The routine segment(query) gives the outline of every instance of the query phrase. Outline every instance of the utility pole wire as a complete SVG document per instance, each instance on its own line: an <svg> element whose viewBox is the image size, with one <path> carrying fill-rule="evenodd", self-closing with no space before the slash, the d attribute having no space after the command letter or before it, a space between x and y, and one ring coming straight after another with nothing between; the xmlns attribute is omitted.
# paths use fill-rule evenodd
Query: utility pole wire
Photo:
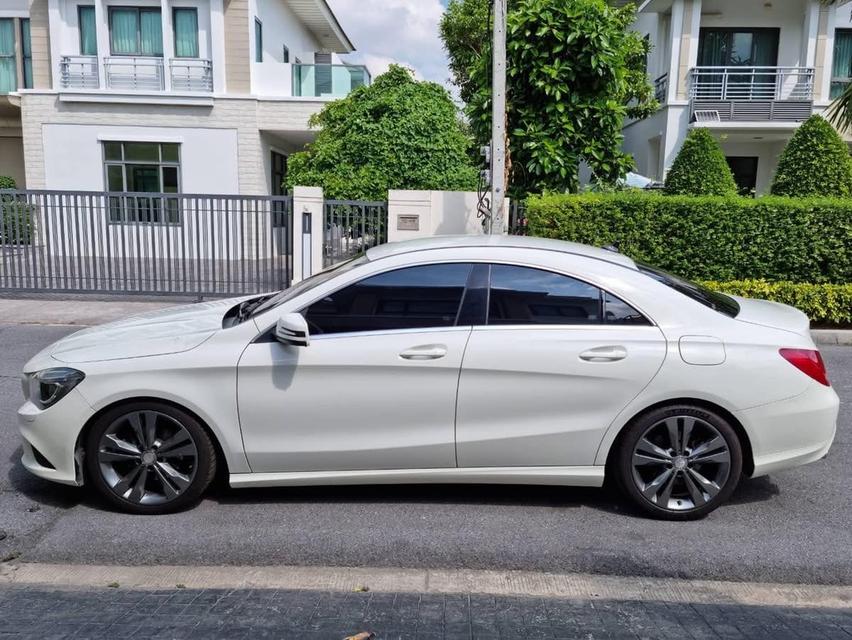
<svg viewBox="0 0 852 640"><path fill-rule="evenodd" d="M508 0L494 0L493 56L492 75L492 135L491 158L491 207L490 234L503 234L505 216L507 139L506 134L506 89L507 75L506 70L507 60L507 8Z"/></svg>

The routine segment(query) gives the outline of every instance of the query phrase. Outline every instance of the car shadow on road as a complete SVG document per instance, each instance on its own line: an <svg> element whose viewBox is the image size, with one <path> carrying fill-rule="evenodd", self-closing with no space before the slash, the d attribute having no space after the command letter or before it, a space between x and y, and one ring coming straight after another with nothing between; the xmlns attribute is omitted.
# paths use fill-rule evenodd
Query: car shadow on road
<svg viewBox="0 0 852 640"><path fill-rule="evenodd" d="M14 490L32 501L41 505L62 509L69 509L89 499L86 492L80 488L55 483L36 477L26 470L21 462L22 450L19 446L11 455L9 460L12 464L8 474L9 483Z"/></svg>
<svg viewBox="0 0 852 640"><path fill-rule="evenodd" d="M345 486L291 487L255 489L232 489L221 483L207 497L223 505L254 504L288 504L322 503L429 504L492 505L562 508L568 509L587 508L608 513L643 518L647 517L627 502L616 488L608 485L603 488L586 488L561 486L437 484L433 485L367 485ZM768 478L749 479L744 477L728 504L748 504L768 501L780 493L778 486Z"/></svg>

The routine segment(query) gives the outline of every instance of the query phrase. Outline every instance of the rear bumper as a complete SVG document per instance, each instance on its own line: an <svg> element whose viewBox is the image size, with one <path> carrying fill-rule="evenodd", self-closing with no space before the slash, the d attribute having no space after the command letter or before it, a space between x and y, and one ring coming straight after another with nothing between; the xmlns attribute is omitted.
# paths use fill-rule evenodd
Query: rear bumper
<svg viewBox="0 0 852 640"><path fill-rule="evenodd" d="M818 461L827 455L835 439L839 409L839 398L833 389L813 382L806 392L794 398L738 412L736 416L741 421L749 436L754 456L754 468L752 478Z"/></svg>

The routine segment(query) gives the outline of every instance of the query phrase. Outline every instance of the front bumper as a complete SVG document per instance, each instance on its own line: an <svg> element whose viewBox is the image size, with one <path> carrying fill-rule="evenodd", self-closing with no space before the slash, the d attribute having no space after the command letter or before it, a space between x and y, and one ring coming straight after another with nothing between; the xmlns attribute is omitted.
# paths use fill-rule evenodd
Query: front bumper
<svg viewBox="0 0 852 640"><path fill-rule="evenodd" d="M793 398L738 412L737 416L745 427L750 438L754 456L754 470L752 478L818 461L827 455L835 439L839 409L839 398L833 389L813 382L804 393Z"/></svg>
<svg viewBox="0 0 852 640"><path fill-rule="evenodd" d="M79 486L83 484L83 477L75 458L78 437L83 426L93 414L93 410L78 391L74 389L54 406L42 411L30 402L26 402L18 411L19 430L23 439L23 449L22 464L29 471L35 475L44 479L68 485Z"/></svg>

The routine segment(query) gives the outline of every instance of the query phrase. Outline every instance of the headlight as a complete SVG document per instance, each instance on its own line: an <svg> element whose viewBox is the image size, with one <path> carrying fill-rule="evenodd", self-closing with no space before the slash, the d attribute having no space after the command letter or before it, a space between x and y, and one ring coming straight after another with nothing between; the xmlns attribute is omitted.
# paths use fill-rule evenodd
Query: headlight
<svg viewBox="0 0 852 640"><path fill-rule="evenodd" d="M54 405L84 380L85 374L78 370L70 368L51 368L24 376L22 381L24 394L27 399L41 409L46 409Z"/></svg>

